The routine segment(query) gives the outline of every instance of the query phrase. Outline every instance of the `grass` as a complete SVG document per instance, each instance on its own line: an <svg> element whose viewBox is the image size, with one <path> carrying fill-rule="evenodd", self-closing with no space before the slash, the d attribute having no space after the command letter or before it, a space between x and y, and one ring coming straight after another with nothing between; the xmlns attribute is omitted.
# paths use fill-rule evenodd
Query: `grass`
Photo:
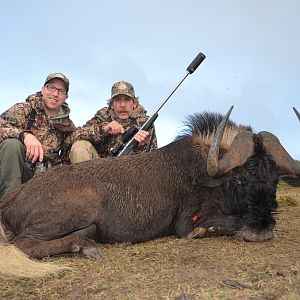
<svg viewBox="0 0 300 300"><path fill-rule="evenodd" d="M272 241L261 243L247 243L228 237L220 237L194 240L171 237L159 239L141 244L98 245L103 254L102 260L97 261L77 256L63 256L45 259L46 261L71 267L71 271L41 279L23 279L15 280L5 279L0 282L0 299L7 299L117 299L176 299L180 300L205 299L264 299L293 300L300 299L300 188L291 188L284 185L279 185L278 195L279 205L279 212L276 216L277 221L276 236Z"/></svg>

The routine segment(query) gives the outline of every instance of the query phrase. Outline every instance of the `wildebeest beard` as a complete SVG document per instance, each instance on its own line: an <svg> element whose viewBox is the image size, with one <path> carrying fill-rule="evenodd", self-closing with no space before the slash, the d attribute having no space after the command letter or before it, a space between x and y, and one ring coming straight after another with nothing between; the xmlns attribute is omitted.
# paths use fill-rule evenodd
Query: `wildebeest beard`
<svg viewBox="0 0 300 300"><path fill-rule="evenodd" d="M211 227L216 228L216 234L239 235L245 240L253 241L255 236L259 235L268 239L273 238L273 229L276 223L273 217L273 215L277 208L276 196L276 192L279 176L276 169L276 165L271 157L265 150L259 140L259 136L254 135L255 143L255 148L254 155L246 161L243 167L239 167L231 171L225 176L217 189L212 189L214 204L210 203L204 205L199 213L199 219L194 226Z"/></svg>

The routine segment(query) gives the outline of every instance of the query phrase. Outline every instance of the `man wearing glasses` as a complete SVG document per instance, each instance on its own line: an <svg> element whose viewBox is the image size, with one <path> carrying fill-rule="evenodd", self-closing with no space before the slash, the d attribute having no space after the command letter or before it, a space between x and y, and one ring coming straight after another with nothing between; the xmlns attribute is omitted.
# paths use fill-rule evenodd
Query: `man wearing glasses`
<svg viewBox="0 0 300 300"><path fill-rule="evenodd" d="M61 73L51 73L47 77L43 87L40 91L28 97L25 102L16 104L3 113L0 117L0 198L10 191L32 178L37 172L42 171L52 166L69 162L69 150L71 146L68 135L75 130L75 126L69 117L70 111L66 101L68 97L69 81L67 77Z"/></svg>

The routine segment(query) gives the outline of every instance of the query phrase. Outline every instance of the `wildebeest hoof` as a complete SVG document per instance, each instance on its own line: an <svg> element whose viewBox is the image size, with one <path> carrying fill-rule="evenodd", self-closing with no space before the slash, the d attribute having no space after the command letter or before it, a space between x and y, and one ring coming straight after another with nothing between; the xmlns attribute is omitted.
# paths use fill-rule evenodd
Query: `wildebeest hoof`
<svg viewBox="0 0 300 300"><path fill-rule="evenodd" d="M100 259L102 255L101 251L97 248L93 247L87 247L89 248L84 248L82 252L84 255L90 258L95 259Z"/></svg>
<svg viewBox="0 0 300 300"><path fill-rule="evenodd" d="M98 259L101 257L101 253L98 249L97 244L92 240L91 239L79 236L76 236L74 240L72 241L71 246L71 252L75 253L82 252L82 254L86 256L91 258Z"/></svg>
<svg viewBox="0 0 300 300"><path fill-rule="evenodd" d="M228 235L232 235L232 233L224 228L215 226L210 226L212 227L197 227L192 230L188 235L187 237L190 238L202 238L215 236Z"/></svg>
<svg viewBox="0 0 300 300"><path fill-rule="evenodd" d="M80 247L79 244L75 243L72 243L71 246L71 252L74 253L78 253L80 251Z"/></svg>
<svg viewBox="0 0 300 300"><path fill-rule="evenodd" d="M205 234L207 231L205 227L197 227L193 229L187 236L187 238L201 238L205 236Z"/></svg>

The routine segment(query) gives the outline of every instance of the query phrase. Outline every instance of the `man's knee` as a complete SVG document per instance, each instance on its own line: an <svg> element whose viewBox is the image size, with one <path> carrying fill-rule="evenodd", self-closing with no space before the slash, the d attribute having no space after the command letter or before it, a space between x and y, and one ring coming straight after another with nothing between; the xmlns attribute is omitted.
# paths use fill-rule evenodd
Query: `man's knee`
<svg viewBox="0 0 300 300"><path fill-rule="evenodd" d="M14 138L8 138L10 139L5 139L0 145L0 150L2 154L9 154L9 155L17 153L22 154L24 154L24 146L18 139Z"/></svg>
<svg viewBox="0 0 300 300"><path fill-rule="evenodd" d="M0 145L0 198L10 191L21 185L25 180L23 180L23 176L25 168L26 168L25 163L25 149L23 144L19 140L11 138L13 139L7 139L3 141Z"/></svg>
<svg viewBox="0 0 300 300"><path fill-rule="evenodd" d="M19 166L21 170L21 168L25 161L25 148L23 144L17 139L13 138L11 138L4 140L0 145L0 160L2 168L10 168L13 166Z"/></svg>
<svg viewBox="0 0 300 300"><path fill-rule="evenodd" d="M75 163L79 162L93 159L98 157L97 151L96 151L94 147L89 141L81 140L74 143L71 148L70 155L70 159L71 163Z"/></svg>

